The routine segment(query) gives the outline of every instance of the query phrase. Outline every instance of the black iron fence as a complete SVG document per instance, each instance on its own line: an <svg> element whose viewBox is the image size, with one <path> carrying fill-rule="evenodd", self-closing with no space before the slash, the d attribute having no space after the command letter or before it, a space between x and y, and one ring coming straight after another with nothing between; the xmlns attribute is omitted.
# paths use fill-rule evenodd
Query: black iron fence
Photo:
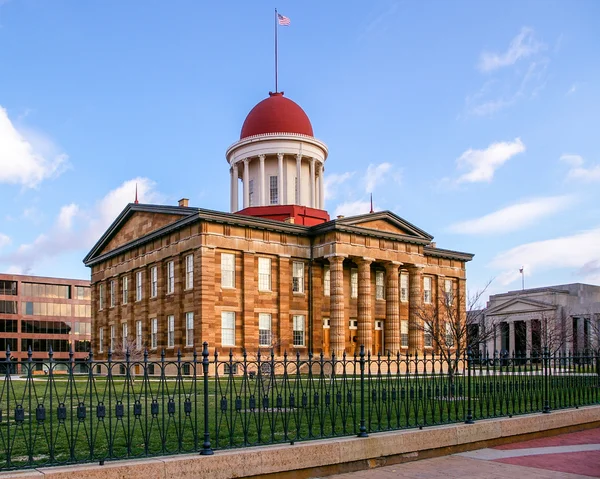
<svg viewBox="0 0 600 479"><path fill-rule="evenodd" d="M524 414L537 413L600 403L600 358L597 353L522 355L468 353L465 357L448 359L432 354L422 356L360 354L337 357L260 354L237 357L209 353L206 342L203 351L188 358L167 359L163 353L159 360L127 353L124 359L97 361L91 353L85 363L55 360L51 351L45 361L27 360L15 365L8 350L3 361L0 388L0 470L4 470L185 453L212 454L213 450L353 435L365 438L369 433Z"/></svg>

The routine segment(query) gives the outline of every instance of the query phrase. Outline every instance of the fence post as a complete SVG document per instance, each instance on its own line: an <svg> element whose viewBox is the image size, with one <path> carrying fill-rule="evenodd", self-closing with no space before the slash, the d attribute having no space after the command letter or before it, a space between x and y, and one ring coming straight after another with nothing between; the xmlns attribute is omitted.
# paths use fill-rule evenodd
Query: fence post
<svg viewBox="0 0 600 479"><path fill-rule="evenodd" d="M468 399L467 414L465 424L474 424L472 413L472 385L471 381L472 357L472 350L469 345L467 352L467 370L468 374L467 379L467 389Z"/></svg>
<svg viewBox="0 0 600 479"><path fill-rule="evenodd" d="M363 438L368 436L365 424L365 387L364 383L365 361L365 350L364 345L360 345L360 380L361 410L360 425L358 437L362 437Z"/></svg>
<svg viewBox="0 0 600 479"><path fill-rule="evenodd" d="M203 368L204 398L203 408L204 412L204 437L203 448L200 454L203 455L213 455L214 453L211 447L209 428L209 390L208 385L209 359L208 342L203 342L202 361Z"/></svg>
<svg viewBox="0 0 600 479"><path fill-rule="evenodd" d="M549 351L547 346L544 347L543 356L544 380L544 400L543 413L550 413L549 400L548 372L549 368Z"/></svg>

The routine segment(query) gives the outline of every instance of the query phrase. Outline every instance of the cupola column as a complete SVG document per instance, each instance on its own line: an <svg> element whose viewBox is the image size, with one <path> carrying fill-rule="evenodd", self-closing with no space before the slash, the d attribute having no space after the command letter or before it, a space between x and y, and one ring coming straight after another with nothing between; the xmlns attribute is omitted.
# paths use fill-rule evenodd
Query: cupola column
<svg viewBox="0 0 600 479"><path fill-rule="evenodd" d="M283 157L284 157L283 153L277 153L278 161L278 182L277 186L278 190L278 204L281 205L285 203L284 197L283 178Z"/></svg>
<svg viewBox="0 0 600 479"><path fill-rule="evenodd" d="M295 204L302 205L301 182L301 165L302 155L297 153L296 158L296 177L295 186L296 190L295 195Z"/></svg>
<svg viewBox="0 0 600 479"><path fill-rule="evenodd" d="M259 180L260 189L259 196L259 202L260 206L265 206L267 203L265 195L265 164L264 166L265 159L265 155L259 155L259 167L260 165L259 172L260 177Z"/></svg>
<svg viewBox="0 0 600 479"><path fill-rule="evenodd" d="M323 163L320 163L319 172L319 201L318 208L320 209L324 209L324 177L323 179L324 173L324 167Z"/></svg>
<svg viewBox="0 0 600 479"><path fill-rule="evenodd" d="M249 207L250 200L249 181L249 159L243 159L244 164L243 181L243 189L244 197L243 204L244 208Z"/></svg>
<svg viewBox="0 0 600 479"><path fill-rule="evenodd" d="M315 158L310 158L310 205L312 208L316 208L316 190L315 192L316 186L315 163L316 162Z"/></svg>
<svg viewBox="0 0 600 479"><path fill-rule="evenodd" d="M230 212L233 212L232 213L236 211L235 206L235 197L234 195L235 187L234 188L235 182L233 165L230 169Z"/></svg>

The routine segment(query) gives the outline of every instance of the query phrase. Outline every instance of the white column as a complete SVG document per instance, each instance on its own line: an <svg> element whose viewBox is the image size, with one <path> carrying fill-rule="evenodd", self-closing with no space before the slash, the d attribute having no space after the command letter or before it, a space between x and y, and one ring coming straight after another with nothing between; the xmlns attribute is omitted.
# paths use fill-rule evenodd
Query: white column
<svg viewBox="0 0 600 479"><path fill-rule="evenodd" d="M531 357L531 355L533 348L532 322L531 318L527 320L525 320L526 328L526 353L527 357Z"/></svg>
<svg viewBox="0 0 600 479"><path fill-rule="evenodd" d="M285 203L283 195L283 156L282 152L277 154L278 160L278 186L277 184L278 190L278 204L281 205Z"/></svg>
<svg viewBox="0 0 600 479"><path fill-rule="evenodd" d="M583 353L585 346L584 324L585 320L584 317L578 317L577 320L577 348L578 352Z"/></svg>
<svg viewBox="0 0 600 479"><path fill-rule="evenodd" d="M249 205L249 158L248 160L247 158L243 160L244 164L243 181L244 186L243 187L244 199L243 204L246 209Z"/></svg>
<svg viewBox="0 0 600 479"><path fill-rule="evenodd" d="M320 166L319 181L319 204L318 208L320 209L324 209L324 166L321 162Z"/></svg>
<svg viewBox="0 0 600 479"><path fill-rule="evenodd" d="M316 190L315 192L316 187L315 164L316 161L315 158L310 158L310 207L315 208L316 206Z"/></svg>
<svg viewBox="0 0 600 479"><path fill-rule="evenodd" d="M296 193L295 204L300 205L302 204L301 183L301 165L302 155L297 153L296 158Z"/></svg>
<svg viewBox="0 0 600 479"><path fill-rule="evenodd" d="M509 324L509 344L508 351L511 356L512 356L513 352L515 352L515 325L514 321L510 321Z"/></svg>
<svg viewBox="0 0 600 479"><path fill-rule="evenodd" d="M260 167L259 172L260 177L259 182L260 187L259 196L259 205L264 207L267 203L265 192L265 171L264 167L265 155L259 155L259 163Z"/></svg>
<svg viewBox="0 0 600 479"><path fill-rule="evenodd" d="M237 163L234 163L233 168L232 166L233 174L232 197L232 212L236 212L239 208L238 191L239 176Z"/></svg>

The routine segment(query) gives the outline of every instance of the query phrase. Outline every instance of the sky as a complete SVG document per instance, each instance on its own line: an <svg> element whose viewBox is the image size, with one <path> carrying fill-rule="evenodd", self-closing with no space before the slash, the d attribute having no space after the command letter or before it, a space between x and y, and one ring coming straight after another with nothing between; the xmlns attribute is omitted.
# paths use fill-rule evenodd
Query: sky
<svg viewBox="0 0 600 479"><path fill-rule="evenodd" d="M354 1L336 2L280 0L277 5L263 0L218 2L133 0L0 0L0 203L0 272L89 279L90 273L81 260L135 194L137 184L140 202L176 205L179 198L188 197L192 206L222 211L229 209L229 171L224 151L237 140L246 114L274 88L274 8L291 19L291 26L279 28L279 87L309 114L316 137L328 144L329 154L325 170L326 208L332 216L367 213L371 192L376 210L390 210L434 236L438 247L476 254L467 267L468 289L474 293L488 285L485 295L521 288L521 266L526 288L576 282L600 284L600 10L600 1L504 0Z"/></svg>

